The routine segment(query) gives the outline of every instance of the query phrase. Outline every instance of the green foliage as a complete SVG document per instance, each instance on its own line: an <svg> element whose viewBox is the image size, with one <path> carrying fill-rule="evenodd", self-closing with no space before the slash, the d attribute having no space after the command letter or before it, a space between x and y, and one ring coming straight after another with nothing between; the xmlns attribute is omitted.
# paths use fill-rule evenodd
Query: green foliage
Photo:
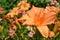
<svg viewBox="0 0 60 40"><path fill-rule="evenodd" d="M46 7L49 3L50 5L50 1L48 0L28 0L28 2L29 2L33 5L34 5L38 7Z"/></svg>
<svg viewBox="0 0 60 40"><path fill-rule="evenodd" d="M0 0L0 7L4 8L6 14L10 9L11 9L17 5L17 2L18 4L21 0L16 1L18 0Z"/></svg>
<svg viewBox="0 0 60 40"><path fill-rule="evenodd" d="M60 5L60 0L57 0L59 3Z"/></svg>

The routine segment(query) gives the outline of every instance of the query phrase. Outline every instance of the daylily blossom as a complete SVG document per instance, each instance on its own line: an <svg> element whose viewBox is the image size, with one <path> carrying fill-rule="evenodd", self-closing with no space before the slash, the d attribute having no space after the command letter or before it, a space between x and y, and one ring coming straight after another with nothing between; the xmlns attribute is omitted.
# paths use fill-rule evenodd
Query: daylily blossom
<svg viewBox="0 0 60 40"><path fill-rule="evenodd" d="M16 15L18 15L18 7L14 7L16 8L13 8L13 10L10 10L12 11L7 14L7 15L13 17Z"/></svg>
<svg viewBox="0 0 60 40"><path fill-rule="evenodd" d="M21 8L21 9L28 10L30 8L30 4L28 3L24 0L20 2L20 4L19 2L17 6Z"/></svg>
<svg viewBox="0 0 60 40"><path fill-rule="evenodd" d="M26 9L27 11L30 7L30 3L29 5L26 1L20 1L22 2L18 3L18 6L12 9L7 15L13 17L16 15L18 15L18 13L20 13L24 14ZM19 11L19 9L20 9L20 10Z"/></svg>
<svg viewBox="0 0 60 40"><path fill-rule="evenodd" d="M36 7L33 6L30 10L26 12L26 14L21 17L20 20L27 20L23 22L23 25L35 25L42 35L43 36L47 38L49 35L49 27L48 29L47 25L54 23L54 22L56 18L56 14L59 12L55 12L57 9L58 11L58 9L52 6L51 8L51 6L47 6L45 9Z"/></svg>
<svg viewBox="0 0 60 40"><path fill-rule="evenodd" d="M49 7L51 6L47 6L45 10L49 10L48 11L57 13L60 12L60 8L57 8L53 6Z"/></svg>

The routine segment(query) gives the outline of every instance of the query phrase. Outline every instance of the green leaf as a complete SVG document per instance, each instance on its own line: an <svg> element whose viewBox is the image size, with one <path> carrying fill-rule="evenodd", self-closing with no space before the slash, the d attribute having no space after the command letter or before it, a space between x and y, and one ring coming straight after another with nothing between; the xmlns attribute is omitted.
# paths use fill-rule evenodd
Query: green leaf
<svg viewBox="0 0 60 40"><path fill-rule="evenodd" d="M4 28L8 28L8 24L7 21L3 21L2 24L4 27Z"/></svg>
<svg viewBox="0 0 60 40"><path fill-rule="evenodd" d="M56 38L60 33L60 32L57 32L55 36Z"/></svg>
<svg viewBox="0 0 60 40"><path fill-rule="evenodd" d="M40 0L42 4L44 1L44 0Z"/></svg>

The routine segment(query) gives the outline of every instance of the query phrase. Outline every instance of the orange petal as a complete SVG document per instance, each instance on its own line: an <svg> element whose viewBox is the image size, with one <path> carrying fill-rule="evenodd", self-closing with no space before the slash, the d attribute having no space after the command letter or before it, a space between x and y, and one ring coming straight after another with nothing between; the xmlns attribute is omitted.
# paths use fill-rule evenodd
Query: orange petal
<svg viewBox="0 0 60 40"><path fill-rule="evenodd" d="M43 25L45 25L49 24L54 23L54 22L56 19L56 13L54 12L49 12L45 10L46 12L45 13L45 17L44 15L45 19L43 23ZM47 15L48 15L48 16L47 17Z"/></svg>
<svg viewBox="0 0 60 40"><path fill-rule="evenodd" d="M33 25L33 21L32 20L28 20L24 22L23 25Z"/></svg>
<svg viewBox="0 0 60 40"><path fill-rule="evenodd" d="M47 38L48 38L49 32L49 30L47 26L39 26L41 27L37 27L37 28L42 35L43 36Z"/></svg>
<svg viewBox="0 0 60 40"><path fill-rule="evenodd" d="M55 35L56 34L52 31L50 31L49 37L54 37Z"/></svg>
<svg viewBox="0 0 60 40"><path fill-rule="evenodd" d="M30 17L26 14L22 16L19 20L28 20L29 18Z"/></svg>

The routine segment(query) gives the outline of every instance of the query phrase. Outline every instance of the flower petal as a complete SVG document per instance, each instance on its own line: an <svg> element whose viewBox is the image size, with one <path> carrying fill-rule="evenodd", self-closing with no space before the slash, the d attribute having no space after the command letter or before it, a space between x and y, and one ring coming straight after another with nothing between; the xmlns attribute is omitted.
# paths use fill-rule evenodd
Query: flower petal
<svg viewBox="0 0 60 40"><path fill-rule="evenodd" d="M37 28L42 35L43 36L47 38L48 38L49 32L49 30L47 26L39 26L41 27L37 27Z"/></svg>
<svg viewBox="0 0 60 40"><path fill-rule="evenodd" d="M29 18L30 17L26 14L22 16L19 20L28 20Z"/></svg>

